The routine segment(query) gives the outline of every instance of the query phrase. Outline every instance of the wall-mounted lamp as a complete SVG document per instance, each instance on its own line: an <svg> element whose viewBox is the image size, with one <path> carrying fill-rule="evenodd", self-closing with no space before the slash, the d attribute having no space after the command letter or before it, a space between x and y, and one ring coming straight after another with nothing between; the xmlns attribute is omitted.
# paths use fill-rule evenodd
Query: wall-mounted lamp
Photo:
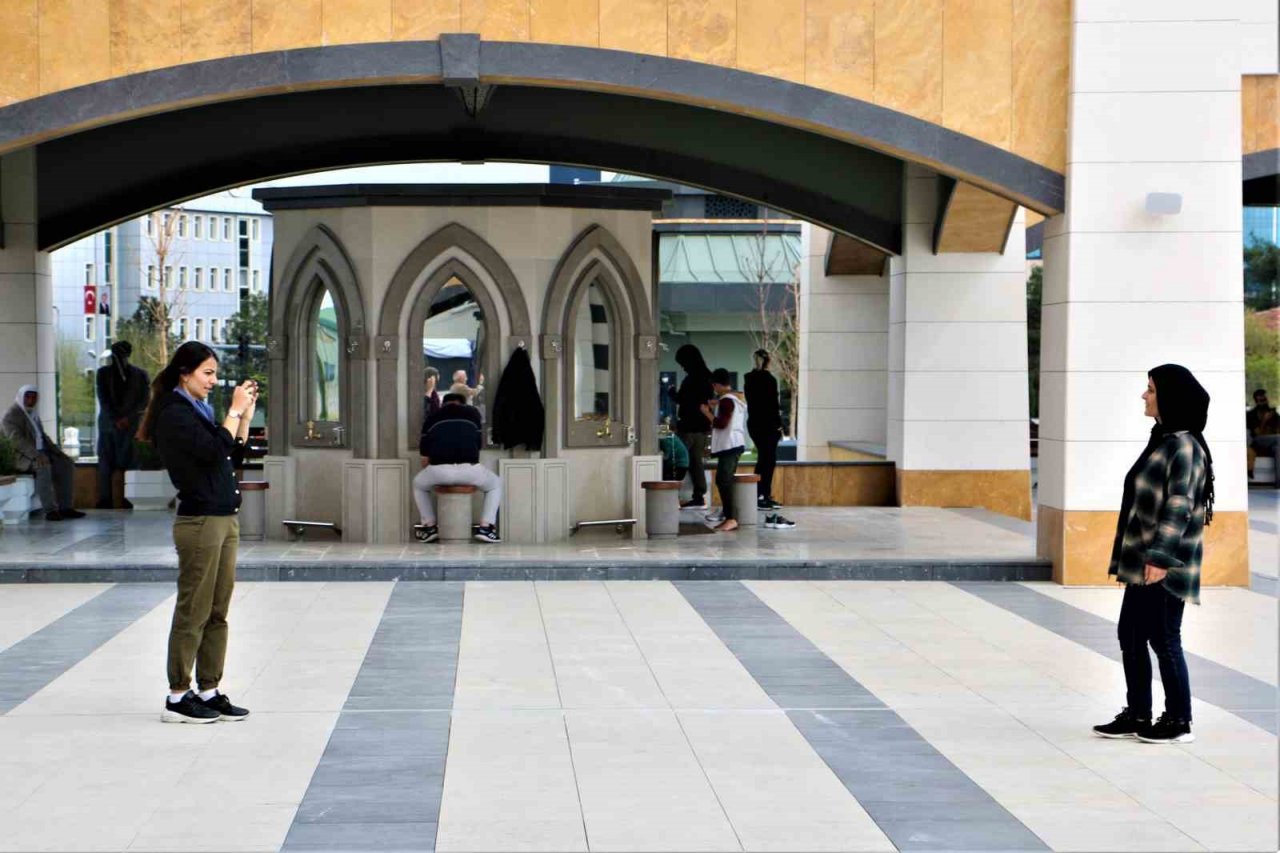
<svg viewBox="0 0 1280 853"><path fill-rule="evenodd" d="M1176 215L1180 213L1182 208L1182 193L1151 192L1146 195L1145 210L1149 215Z"/></svg>

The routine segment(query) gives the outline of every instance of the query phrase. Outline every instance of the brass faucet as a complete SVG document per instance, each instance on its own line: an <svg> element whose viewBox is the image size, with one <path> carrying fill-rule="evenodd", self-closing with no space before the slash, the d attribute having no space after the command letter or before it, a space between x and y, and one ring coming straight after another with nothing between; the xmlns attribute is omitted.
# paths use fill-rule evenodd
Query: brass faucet
<svg viewBox="0 0 1280 853"><path fill-rule="evenodd" d="M308 441L313 441L321 439L322 435L315 431L315 420L308 420L306 423L306 432L304 438Z"/></svg>
<svg viewBox="0 0 1280 853"><path fill-rule="evenodd" d="M596 431L596 437L600 439L608 438L612 436L611 423L611 419L606 418L603 426Z"/></svg>

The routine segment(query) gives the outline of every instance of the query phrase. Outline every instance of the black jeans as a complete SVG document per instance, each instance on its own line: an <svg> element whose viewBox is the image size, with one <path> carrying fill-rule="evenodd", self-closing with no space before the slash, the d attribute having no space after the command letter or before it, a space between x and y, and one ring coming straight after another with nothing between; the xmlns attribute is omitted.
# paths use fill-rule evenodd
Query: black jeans
<svg viewBox="0 0 1280 853"><path fill-rule="evenodd" d="M758 457L754 472L761 478L758 484L758 498L772 498L772 484L777 458L777 448L781 438L780 430L776 429L770 430L754 431L748 430L756 449Z"/></svg>
<svg viewBox="0 0 1280 853"><path fill-rule="evenodd" d="M689 458L688 472L692 478L693 492L691 500L698 502L705 496L707 488L704 464L704 455L706 444L707 432L677 432L677 436L686 446Z"/></svg>
<svg viewBox="0 0 1280 853"><path fill-rule="evenodd" d="M738 519L738 513L741 508L735 507L734 496L735 477L740 457L744 452L742 448L729 451L725 451L715 456L716 462L716 469L715 482L720 495L724 519ZM754 511L754 508L745 508L749 511Z"/></svg>
<svg viewBox="0 0 1280 853"><path fill-rule="evenodd" d="M1181 643L1180 628L1185 605L1184 601L1168 592L1160 582L1147 585L1130 584L1126 586L1119 619L1118 630L1127 689L1127 707L1135 716L1150 716L1152 708L1152 669L1147 646L1156 654L1165 696L1165 712L1176 719L1191 722L1191 701L1188 671Z"/></svg>

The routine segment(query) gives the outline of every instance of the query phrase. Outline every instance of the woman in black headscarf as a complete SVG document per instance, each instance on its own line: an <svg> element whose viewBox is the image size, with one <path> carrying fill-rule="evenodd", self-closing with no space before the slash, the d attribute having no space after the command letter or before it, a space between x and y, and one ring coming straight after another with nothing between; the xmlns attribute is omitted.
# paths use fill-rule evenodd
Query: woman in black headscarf
<svg viewBox="0 0 1280 853"><path fill-rule="evenodd" d="M1150 370L1144 395L1145 414L1156 419L1149 442L1127 474L1109 572L1126 585L1118 628L1127 688L1127 705L1112 722L1092 728L1099 737L1135 737L1147 743L1193 742L1189 678L1179 633L1186 601L1199 605L1199 577L1203 551L1203 530L1212 520L1214 499L1212 457L1203 435L1211 397L1189 371L1180 365L1166 364ZM1151 665L1147 645L1157 656L1165 698L1165 712L1152 724Z"/></svg>
<svg viewBox="0 0 1280 853"><path fill-rule="evenodd" d="M697 347L691 344L684 344L676 351L675 360L687 373L676 394L677 408L677 436L687 447L689 459L689 474L692 478L693 490L691 500L681 504L682 508L696 507L705 508L707 486L703 460L711 424L708 406L717 398L711 386L711 372Z"/></svg>

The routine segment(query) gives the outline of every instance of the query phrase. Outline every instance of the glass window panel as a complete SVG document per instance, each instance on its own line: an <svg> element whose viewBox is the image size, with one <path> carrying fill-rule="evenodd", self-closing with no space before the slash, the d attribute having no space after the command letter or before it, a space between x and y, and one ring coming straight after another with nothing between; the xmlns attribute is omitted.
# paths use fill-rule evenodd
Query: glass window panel
<svg viewBox="0 0 1280 853"><path fill-rule="evenodd" d="M310 419L325 421L341 421L340 400L340 356L338 318L332 295L326 289L313 318L313 333Z"/></svg>
<svg viewBox="0 0 1280 853"><path fill-rule="evenodd" d="M573 341L574 363L574 417L578 420L609 420L612 409L612 349L613 334L612 321L604 294L596 284L592 283L580 298L575 317Z"/></svg>
<svg viewBox="0 0 1280 853"><path fill-rule="evenodd" d="M479 409L483 421L486 416L486 400L484 388L485 365L483 359L486 343L486 323L482 308L466 285L455 277L449 280L436 296L428 312L422 332L422 368L433 367L440 373L437 388L441 396L455 388L468 397L468 401Z"/></svg>

